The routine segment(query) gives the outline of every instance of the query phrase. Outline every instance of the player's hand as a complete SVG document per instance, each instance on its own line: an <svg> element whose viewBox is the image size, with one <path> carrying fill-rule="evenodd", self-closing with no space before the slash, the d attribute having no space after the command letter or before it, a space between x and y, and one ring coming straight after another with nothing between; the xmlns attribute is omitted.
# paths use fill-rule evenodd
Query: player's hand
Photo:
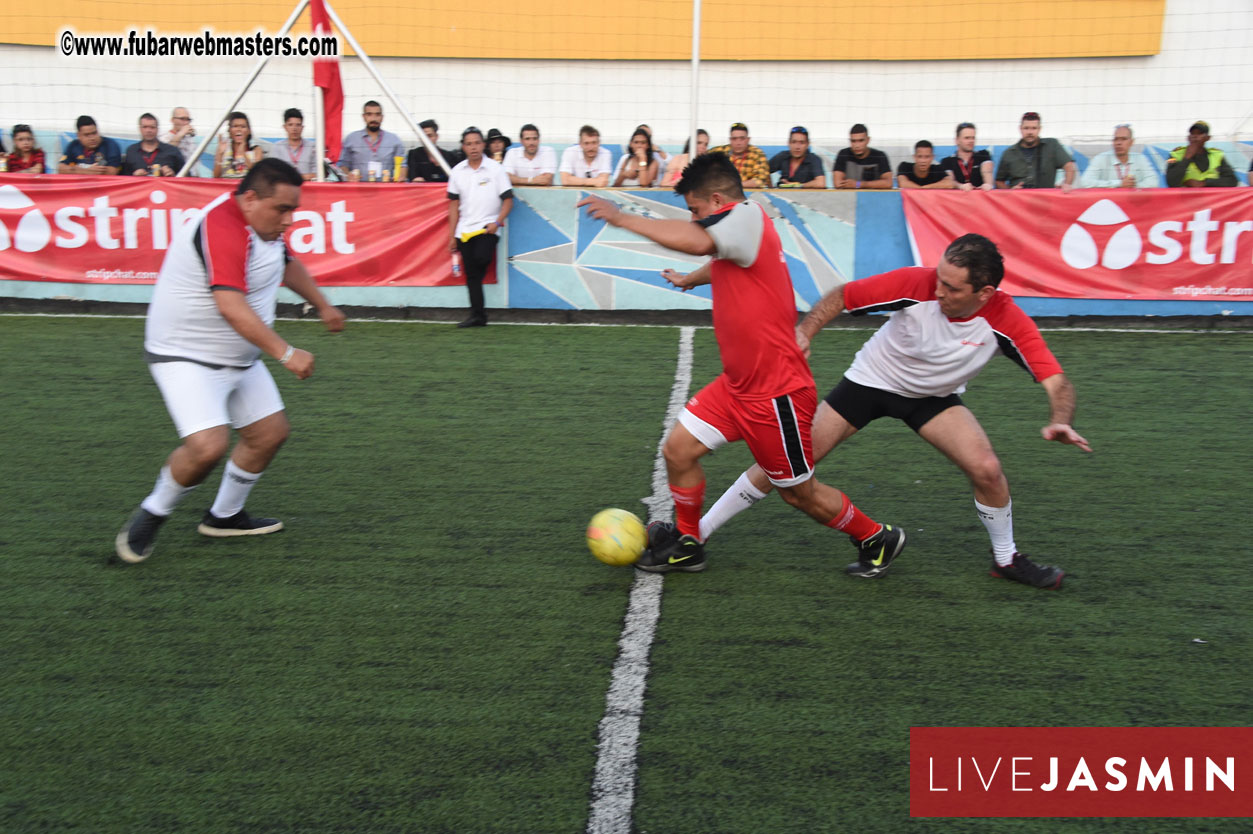
<svg viewBox="0 0 1253 834"><path fill-rule="evenodd" d="M811 350L811 344L810 339L798 326L795 331L796 342L806 359L810 358Z"/></svg>
<svg viewBox="0 0 1253 834"><path fill-rule="evenodd" d="M310 352L300 349L294 349L292 355L283 366L297 376L298 379L305 379L312 375L314 371L314 356Z"/></svg>
<svg viewBox="0 0 1253 834"><path fill-rule="evenodd" d="M684 292L693 287L694 285L690 280L690 273L686 274L677 272L676 270L667 268L661 272L662 277L676 288Z"/></svg>
<svg viewBox="0 0 1253 834"><path fill-rule="evenodd" d="M489 222L485 228L487 234L495 234L498 232L499 226L494 222Z"/></svg>
<svg viewBox="0 0 1253 834"><path fill-rule="evenodd" d="M450 253L454 253L458 251L458 239L455 235L450 238L449 245L449 249Z"/></svg>
<svg viewBox="0 0 1253 834"><path fill-rule="evenodd" d="M328 305L319 310L319 316L326 329L330 332L341 332L344 327L346 316L337 308L331 305Z"/></svg>
<svg viewBox="0 0 1253 834"><path fill-rule="evenodd" d="M1058 442L1070 445L1075 445L1086 452L1092 452L1092 449L1087 441L1072 428L1069 424L1055 423L1044 427L1040 432L1045 440Z"/></svg>
<svg viewBox="0 0 1253 834"><path fill-rule="evenodd" d="M578 202L575 207L587 207L588 215L594 219L605 221L611 225L615 225L621 213L619 207L614 203L599 197L589 195Z"/></svg>

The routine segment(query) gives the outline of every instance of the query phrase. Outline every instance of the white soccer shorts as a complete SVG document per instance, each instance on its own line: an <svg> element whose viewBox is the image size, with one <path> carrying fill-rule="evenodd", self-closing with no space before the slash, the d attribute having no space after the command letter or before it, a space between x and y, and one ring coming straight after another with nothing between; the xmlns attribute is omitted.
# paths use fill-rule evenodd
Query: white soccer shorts
<svg viewBox="0 0 1253 834"><path fill-rule="evenodd" d="M153 362L149 366L181 439L204 429L225 425L240 429L285 408L274 380L263 362L259 360L246 369L230 368L215 369L189 361Z"/></svg>

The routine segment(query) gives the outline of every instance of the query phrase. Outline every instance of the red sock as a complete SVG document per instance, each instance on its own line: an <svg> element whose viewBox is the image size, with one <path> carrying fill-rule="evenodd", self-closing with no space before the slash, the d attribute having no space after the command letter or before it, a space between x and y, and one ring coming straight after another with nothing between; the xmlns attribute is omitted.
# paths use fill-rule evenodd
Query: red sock
<svg viewBox="0 0 1253 834"><path fill-rule="evenodd" d="M702 481L694 487L681 487L671 484L670 489L675 505L676 526L681 535L691 535L699 540L700 520L706 482Z"/></svg>
<svg viewBox="0 0 1253 834"><path fill-rule="evenodd" d="M862 542L879 531L880 525L861 511L849 500L847 496L841 493L843 503L840 513L825 525L844 532Z"/></svg>

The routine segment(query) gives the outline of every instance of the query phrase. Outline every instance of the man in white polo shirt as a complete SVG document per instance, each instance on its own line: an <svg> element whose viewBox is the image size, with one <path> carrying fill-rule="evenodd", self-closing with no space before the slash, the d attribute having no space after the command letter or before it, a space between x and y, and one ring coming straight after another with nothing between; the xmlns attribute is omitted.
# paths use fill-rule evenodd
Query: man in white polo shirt
<svg viewBox="0 0 1253 834"><path fill-rule="evenodd" d="M520 130L521 147L510 147L506 152L503 163L504 168L514 186L551 186L557 167L556 152L550 147L540 145L540 131L534 124L525 124Z"/></svg>
<svg viewBox="0 0 1253 834"><path fill-rule="evenodd" d="M614 168L612 156L608 149L601 146L599 130L590 125L584 125L580 130L579 144L568 147L563 153L560 167L562 187L602 188L607 187Z"/></svg>
<svg viewBox="0 0 1253 834"><path fill-rule="evenodd" d="M461 146L465 159L453 168L447 188L449 206L450 252L460 253L471 307L469 317L458 324L461 328L485 326L487 322L482 284L484 276L495 258L499 229L503 227L513 203L510 179L501 165L483 156L485 143L482 132L476 127L470 127L462 132Z"/></svg>
<svg viewBox="0 0 1253 834"><path fill-rule="evenodd" d="M199 221L184 226L168 249L155 286L147 317L144 347L146 359L183 443L167 459L154 488L115 538L116 555L125 563L140 563L151 554L158 529L183 498L210 474L228 450L232 426L240 437L227 462L218 495L198 527L200 534L219 537L266 534L283 529L279 519L252 517L243 509L247 496L290 433L279 391L259 355L266 352L302 380L314 373L314 355L289 344L272 329L279 287L284 284L315 307L328 331L341 331L345 317L321 293L306 268L288 253L283 237L300 202L301 174L287 162L269 157L252 166L233 193L223 194L203 208Z"/></svg>

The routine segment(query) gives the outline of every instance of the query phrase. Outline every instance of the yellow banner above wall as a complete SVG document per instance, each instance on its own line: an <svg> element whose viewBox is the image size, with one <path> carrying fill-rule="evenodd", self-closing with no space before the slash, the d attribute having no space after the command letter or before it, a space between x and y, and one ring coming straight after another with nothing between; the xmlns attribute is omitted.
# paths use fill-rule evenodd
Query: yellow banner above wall
<svg viewBox="0 0 1253 834"><path fill-rule="evenodd" d="M1165 0L964 0L960 2L808 0L780 4L731 0L703 0L702 53L703 60L789 61L1011 59L1152 55L1160 51ZM539 4L467 6L463 0L420 0L412 4L389 0L332 0L332 6L371 56L572 60L689 60L691 52L692 0L641 0L611 4L574 0L548 0ZM165 34L197 34L208 28L219 34L275 33L296 6L294 0L209 1L192 5L101 0L47 0L0 13L0 40L10 43L52 46L64 27L82 34L124 34L131 28ZM307 11L293 32L308 33Z"/></svg>

